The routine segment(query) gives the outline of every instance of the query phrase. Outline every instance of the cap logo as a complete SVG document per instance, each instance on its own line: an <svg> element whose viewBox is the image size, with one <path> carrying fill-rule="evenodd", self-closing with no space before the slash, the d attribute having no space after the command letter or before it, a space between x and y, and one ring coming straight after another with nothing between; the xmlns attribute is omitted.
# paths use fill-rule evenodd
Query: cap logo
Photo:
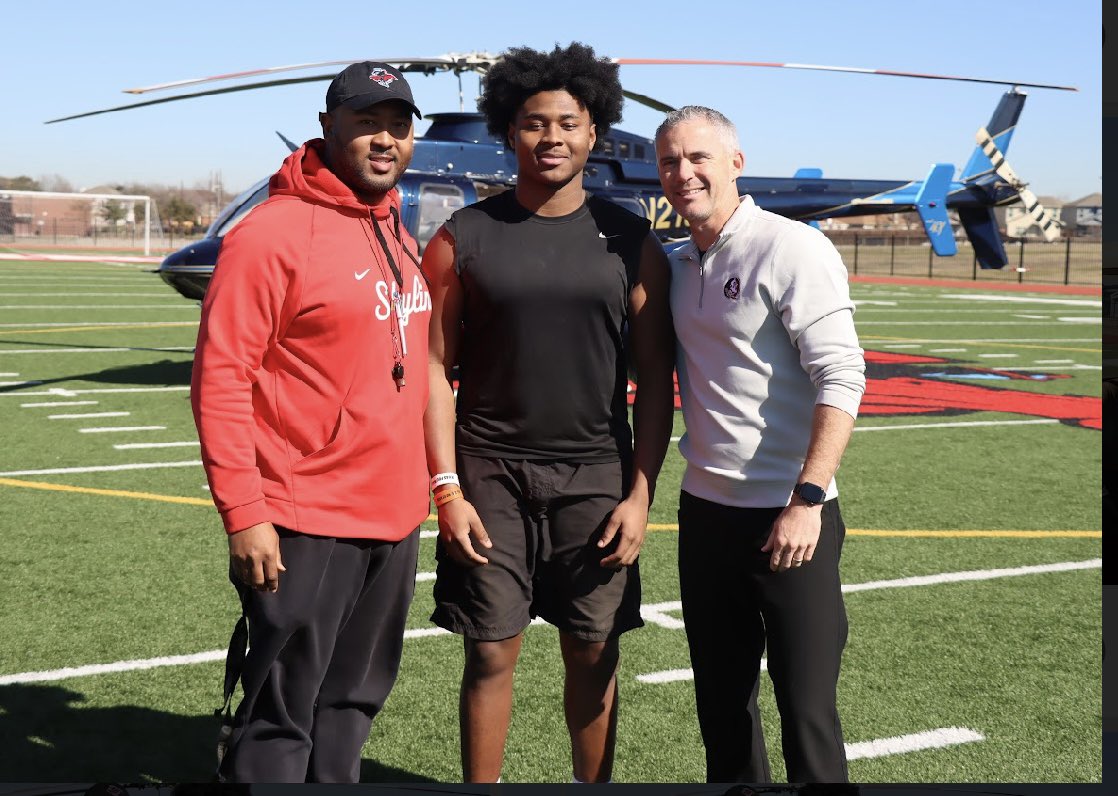
<svg viewBox="0 0 1118 796"><path fill-rule="evenodd" d="M376 82L385 88L389 88L391 84L397 79L396 76L388 72L384 69L380 67L372 68L370 79Z"/></svg>

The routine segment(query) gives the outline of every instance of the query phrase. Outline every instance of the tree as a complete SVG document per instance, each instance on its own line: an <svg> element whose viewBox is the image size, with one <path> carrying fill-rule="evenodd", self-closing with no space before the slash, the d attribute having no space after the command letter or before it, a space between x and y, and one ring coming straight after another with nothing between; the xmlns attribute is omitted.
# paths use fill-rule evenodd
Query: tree
<svg viewBox="0 0 1118 796"><path fill-rule="evenodd" d="M120 222L124 221L127 215L127 211L124 205L118 200L106 200L101 208L101 217L105 221L107 226L111 228L116 228Z"/></svg>
<svg viewBox="0 0 1118 796"><path fill-rule="evenodd" d="M15 177L6 177L0 176L0 189L17 190L41 190L37 181L25 175Z"/></svg>
<svg viewBox="0 0 1118 796"><path fill-rule="evenodd" d="M192 226L197 216L197 210L194 204L186 200L176 196L172 196L166 203L162 210L162 214L165 220L175 222L179 225L188 226Z"/></svg>
<svg viewBox="0 0 1118 796"><path fill-rule="evenodd" d="M71 182L67 179L57 174L48 174L46 175L41 175L38 181L38 190L55 192L68 193L74 192L74 188Z"/></svg>

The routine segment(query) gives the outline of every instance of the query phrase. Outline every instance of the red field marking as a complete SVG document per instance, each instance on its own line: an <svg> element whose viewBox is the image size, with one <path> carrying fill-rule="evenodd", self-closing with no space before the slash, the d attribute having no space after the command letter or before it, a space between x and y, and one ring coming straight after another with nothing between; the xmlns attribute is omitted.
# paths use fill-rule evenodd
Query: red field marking
<svg viewBox="0 0 1118 796"><path fill-rule="evenodd" d="M111 262L151 264L160 263L163 258L158 256L119 255L109 253L93 255L87 254L60 254L38 253L33 254L0 252L0 260L15 261L81 262Z"/></svg>
<svg viewBox="0 0 1118 796"><path fill-rule="evenodd" d="M925 377L916 365L942 364L964 379L967 374L993 374L1010 381L1039 380L1025 368L1020 371L998 370L958 364L946 358L895 352L865 351L867 368L866 389L859 411L859 416L951 416L982 411L991 411L1054 419L1066 424L1098 430L1102 429L1102 400L1098 397L1078 395L1050 395L1003 387L992 387L963 383L949 379ZM631 379L628 383L628 403L632 406L638 386ZM673 375L675 409L681 409L678 380ZM1069 378L1064 374L1045 374L1040 378L1047 380Z"/></svg>

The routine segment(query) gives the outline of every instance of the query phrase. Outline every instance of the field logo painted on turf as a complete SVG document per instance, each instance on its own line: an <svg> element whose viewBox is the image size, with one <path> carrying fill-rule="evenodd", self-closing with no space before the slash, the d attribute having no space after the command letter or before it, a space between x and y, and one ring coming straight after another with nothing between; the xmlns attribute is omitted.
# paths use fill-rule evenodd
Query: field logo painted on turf
<svg viewBox="0 0 1118 796"><path fill-rule="evenodd" d="M866 391L859 410L859 416L951 416L984 411L1003 412L1056 420L1067 425L1102 430L1102 400L1093 396L1040 394L1021 390L960 383L965 380L1000 381L1047 381L1069 377L1063 374L1036 373L1026 370L998 370L958 364L944 358L895 352L866 351ZM628 383L628 402L631 406L635 399L637 385L631 379ZM678 380L674 380L674 405L677 410L681 408ZM930 373L921 366L944 364L940 371Z"/></svg>

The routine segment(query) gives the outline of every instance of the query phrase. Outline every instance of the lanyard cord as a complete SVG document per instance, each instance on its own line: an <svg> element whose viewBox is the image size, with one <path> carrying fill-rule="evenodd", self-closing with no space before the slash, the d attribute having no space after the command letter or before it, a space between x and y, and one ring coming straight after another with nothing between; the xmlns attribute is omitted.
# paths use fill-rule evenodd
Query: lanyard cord
<svg viewBox="0 0 1118 796"><path fill-rule="evenodd" d="M402 349L399 330L403 283L402 274L395 262L382 232L374 216L370 210L369 220L371 225L384 253L397 283L393 286L388 321L394 364L391 372L391 376L396 384L398 392L405 384L403 362L405 352ZM382 276L387 283L387 276L384 272L384 267L380 258L374 257ZM362 224L362 228L368 240L368 233ZM372 239L369 243L372 249Z"/></svg>
<svg viewBox="0 0 1118 796"><path fill-rule="evenodd" d="M400 243L404 251L415 265L419 268L420 262L416 257L407 247L402 241L400 233L400 216L395 206L390 206L389 210L394 220L394 233L396 238Z"/></svg>
<svg viewBox="0 0 1118 796"><path fill-rule="evenodd" d="M389 265L393 273L397 284L402 292L403 289L403 277L401 271L392 255L391 251L380 227L376 220L374 215L370 211L370 219L374 232L381 247L386 256Z"/></svg>

